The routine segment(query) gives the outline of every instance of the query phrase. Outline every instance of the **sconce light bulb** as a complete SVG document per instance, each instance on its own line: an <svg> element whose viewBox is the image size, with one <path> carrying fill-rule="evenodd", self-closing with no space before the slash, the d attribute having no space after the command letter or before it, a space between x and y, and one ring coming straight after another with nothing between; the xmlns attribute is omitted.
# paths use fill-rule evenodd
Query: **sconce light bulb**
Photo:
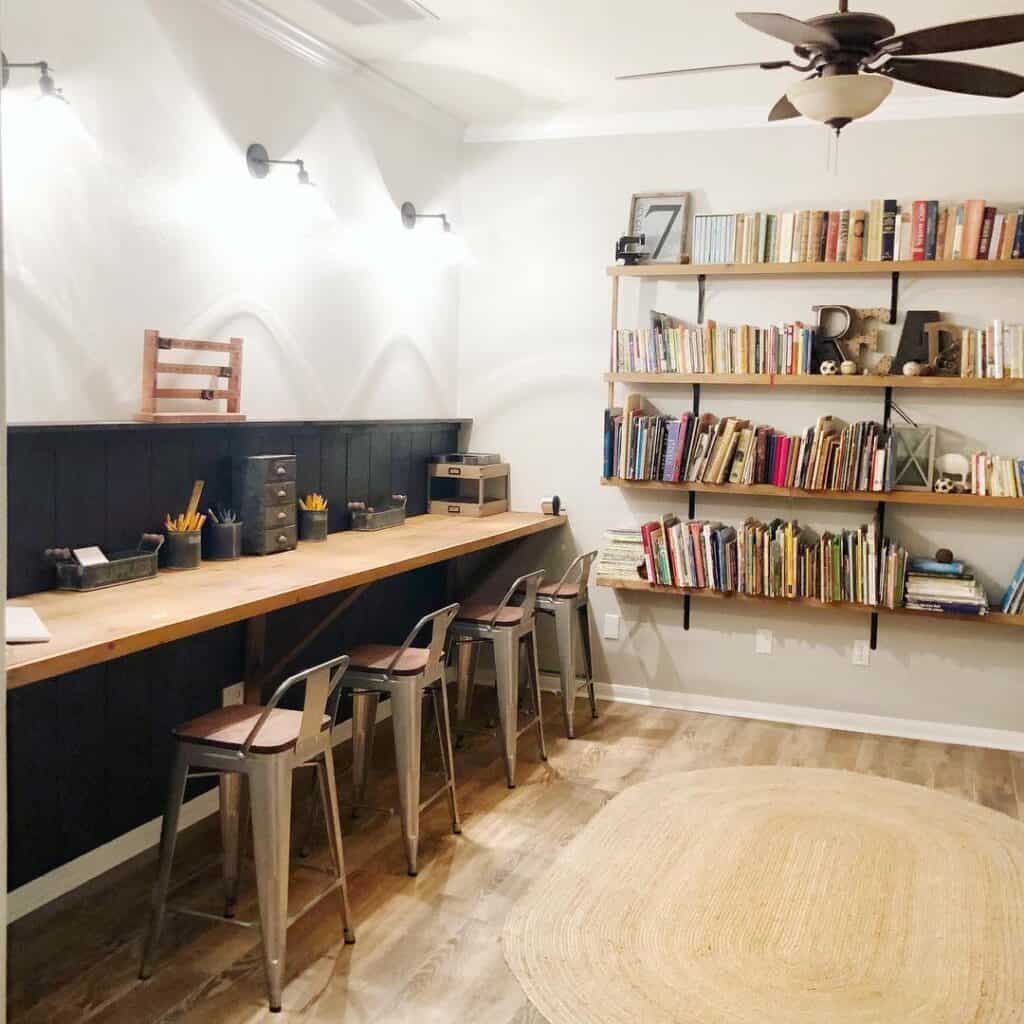
<svg viewBox="0 0 1024 1024"><path fill-rule="evenodd" d="M309 174L306 170L301 160L298 163L299 168L298 173L298 183L301 185L312 185Z"/></svg>

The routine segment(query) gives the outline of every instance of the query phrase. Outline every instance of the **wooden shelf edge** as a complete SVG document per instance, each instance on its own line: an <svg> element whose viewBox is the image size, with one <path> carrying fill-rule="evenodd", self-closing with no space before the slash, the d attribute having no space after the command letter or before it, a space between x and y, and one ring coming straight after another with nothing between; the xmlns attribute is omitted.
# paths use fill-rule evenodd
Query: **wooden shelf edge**
<svg viewBox="0 0 1024 1024"><path fill-rule="evenodd" d="M857 612L869 614L875 613L984 623L992 625L1024 626L1024 615L1009 615L994 610L983 616L921 611L905 608L892 609L882 606L873 606L847 602L825 602L807 597L791 598L773 598L754 595L675 587L649 583L643 580L610 579L606 577L596 577L596 586L617 590L730 601L811 608L816 610Z"/></svg>
<svg viewBox="0 0 1024 1024"><path fill-rule="evenodd" d="M739 374L616 373L605 372L602 379L607 383L660 385L665 386L703 384L717 386L780 388L821 388L908 389L966 391L1024 392L1024 379L1010 378L1000 380L980 378L942 377L909 377L901 375L876 376L860 375L851 376L810 374L795 375Z"/></svg>
<svg viewBox="0 0 1024 1024"><path fill-rule="evenodd" d="M601 478L602 486L663 492L700 493L730 497L743 496L804 500L840 501L852 503L877 503L943 507L1024 510L1024 498L987 496L968 494L942 494L931 491L899 491L879 492L812 490L782 487L764 484L744 485L678 481L625 480L617 478Z"/></svg>
<svg viewBox="0 0 1024 1024"><path fill-rule="evenodd" d="M726 276L741 277L776 276L888 275L894 273L941 274L945 273L982 274L1024 273L1024 259L1007 260L895 261L864 261L853 263L828 263L806 262L797 263L707 264L641 264L633 266L612 265L606 269L609 277L672 278Z"/></svg>

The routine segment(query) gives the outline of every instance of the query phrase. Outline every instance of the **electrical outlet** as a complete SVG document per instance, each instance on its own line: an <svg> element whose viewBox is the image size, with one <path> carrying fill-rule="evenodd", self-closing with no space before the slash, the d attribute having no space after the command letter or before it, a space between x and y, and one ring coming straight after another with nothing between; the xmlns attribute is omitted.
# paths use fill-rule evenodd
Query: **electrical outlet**
<svg viewBox="0 0 1024 1024"><path fill-rule="evenodd" d="M604 618L603 635L605 639L615 640L619 639L620 633L620 616L616 614L606 613Z"/></svg>
<svg viewBox="0 0 1024 1024"><path fill-rule="evenodd" d="M767 629L757 629L755 636L755 653L763 655L770 655L773 653L774 641L774 635L772 631Z"/></svg>
<svg viewBox="0 0 1024 1024"><path fill-rule="evenodd" d="M854 642L852 657L852 664L859 667L867 667L870 663L870 647L867 641L862 640Z"/></svg>
<svg viewBox="0 0 1024 1024"><path fill-rule="evenodd" d="M224 688L222 692L222 706L226 707L243 704L244 688L243 683L238 683Z"/></svg>

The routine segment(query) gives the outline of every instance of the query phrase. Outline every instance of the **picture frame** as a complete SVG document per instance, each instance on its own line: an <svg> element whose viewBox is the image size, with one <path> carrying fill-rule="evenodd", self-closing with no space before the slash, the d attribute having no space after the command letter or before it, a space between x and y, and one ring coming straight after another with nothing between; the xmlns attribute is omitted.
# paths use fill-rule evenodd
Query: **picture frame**
<svg viewBox="0 0 1024 1024"><path fill-rule="evenodd" d="M934 482L935 451L937 428L933 426L897 426L892 428L894 433L893 457L894 461L893 484L895 490L918 491L932 491Z"/></svg>
<svg viewBox="0 0 1024 1024"><path fill-rule="evenodd" d="M689 222L690 194L686 192L653 192L633 194L630 207L628 235L646 235L647 263L678 264L687 262L687 247L689 239Z"/></svg>

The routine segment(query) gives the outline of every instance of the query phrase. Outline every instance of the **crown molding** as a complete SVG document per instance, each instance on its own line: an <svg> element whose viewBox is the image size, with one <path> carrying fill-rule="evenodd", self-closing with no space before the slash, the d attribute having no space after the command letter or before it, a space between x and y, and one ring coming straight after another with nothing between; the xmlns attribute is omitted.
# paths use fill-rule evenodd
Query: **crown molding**
<svg viewBox="0 0 1024 1024"><path fill-rule="evenodd" d="M406 87L396 82L371 66L313 35L254 0L206 0L210 5L243 26L311 65L326 71L403 113L454 139L464 136L465 125L457 118Z"/></svg>
<svg viewBox="0 0 1024 1024"><path fill-rule="evenodd" d="M548 117L515 121L469 124L463 139L468 143L483 143L556 140L578 138L726 131L752 128L778 130L785 129L821 129L821 125L802 118L770 124L766 120L768 108L759 106L725 106L674 110L601 114L586 114L569 111L556 112ZM1024 114L1024 95L1009 100L941 94L921 97L900 97L888 100L862 123L967 117L991 117Z"/></svg>

